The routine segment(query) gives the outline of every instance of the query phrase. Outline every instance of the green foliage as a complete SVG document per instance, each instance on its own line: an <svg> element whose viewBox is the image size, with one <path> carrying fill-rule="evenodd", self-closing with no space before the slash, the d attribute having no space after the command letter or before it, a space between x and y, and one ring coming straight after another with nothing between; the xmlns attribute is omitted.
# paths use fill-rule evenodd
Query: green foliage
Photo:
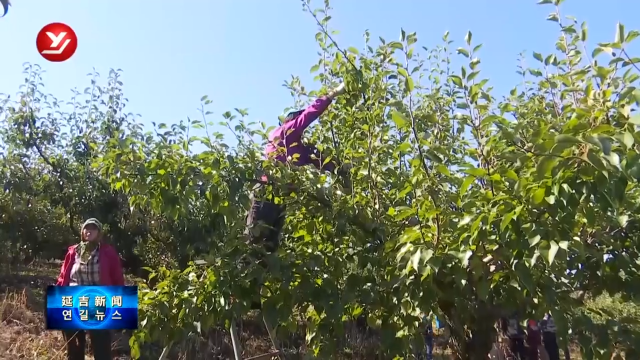
<svg viewBox="0 0 640 360"><path fill-rule="evenodd" d="M640 308L637 302L625 300L623 296L618 295L614 296L604 294L594 298L588 298L585 302L585 306L577 309L572 317L572 326L576 338L580 339L582 343L595 343L596 346L588 347L584 349L588 357L601 358L610 358L614 348L626 349L626 358L637 358L638 338L637 334L640 329Z"/></svg>
<svg viewBox="0 0 640 360"><path fill-rule="evenodd" d="M450 325L454 352L462 359L484 359L493 341L493 321L512 309L534 317L551 310L564 343L570 326L580 324L579 340L588 359L611 350L611 342L591 341L599 326L573 311L584 303L575 293L621 293L630 300L638 297L638 252L640 159L637 106L640 102L638 59L628 55L627 46L640 34L618 25L614 41L587 49L587 25L559 15L559 1L539 1L557 6L548 18L561 29L554 54L533 53L535 67L517 69L523 81L505 97L494 95L488 76L481 70L481 47L468 32L461 47L455 47L447 32L436 48L419 47L417 34L402 30L399 41L373 40L367 31L363 48L341 47L331 38L329 4L316 11L305 1L302 6L318 22L321 56L311 69L322 88L308 91L295 76L287 85L299 107L344 79L348 93L337 99L306 139L328 155L351 165L352 188L345 189L333 176L264 161L261 152L271 128L251 121L245 109L222 113L222 123L235 137L238 145L230 146L221 134L213 132L208 97L202 97L202 118L172 125L154 124L153 132L146 132L132 114L126 114L118 71L112 71L105 87L92 78L92 86L72 99L72 112L63 112L58 101L41 93L39 69L27 65L27 85L16 102L6 101L2 106L5 115L3 181L12 189L0 197L3 208L2 224L14 224L16 217L31 217L10 237L12 246L37 246L25 235L32 223L55 224L48 232L35 231L52 243L69 243L69 236L59 238L54 233L88 215L104 218L120 249L130 258L151 266L150 285L141 292L141 328L130 341L135 355L143 342L173 343L246 312L258 277L266 282L262 303L271 322L295 331L299 313L306 318L306 340L313 355L327 359L344 350L337 340L344 333L347 322L363 314L380 335L380 353L389 357L407 357L410 345L418 341L420 313L434 311ZM251 186L265 172L279 184L297 184L294 194L278 199L288 205L283 247L267 260L272 271L264 275L258 267L238 267L240 256L249 251L242 237ZM630 347L638 332L632 327L619 344ZM38 202L39 207L9 208L29 201ZM206 267L192 264L204 258Z"/></svg>

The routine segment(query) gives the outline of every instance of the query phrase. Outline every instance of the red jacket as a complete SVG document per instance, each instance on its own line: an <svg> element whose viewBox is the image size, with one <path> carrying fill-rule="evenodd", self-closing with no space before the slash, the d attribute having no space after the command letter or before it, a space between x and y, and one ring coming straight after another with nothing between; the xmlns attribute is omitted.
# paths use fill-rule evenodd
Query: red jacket
<svg viewBox="0 0 640 360"><path fill-rule="evenodd" d="M107 286L124 286L124 277L122 267L118 253L113 247L104 243L99 246L99 271L100 285ZM61 268L61 271L56 284L58 286L65 286L69 285L70 279L70 273L76 258L76 245L74 245L69 247Z"/></svg>

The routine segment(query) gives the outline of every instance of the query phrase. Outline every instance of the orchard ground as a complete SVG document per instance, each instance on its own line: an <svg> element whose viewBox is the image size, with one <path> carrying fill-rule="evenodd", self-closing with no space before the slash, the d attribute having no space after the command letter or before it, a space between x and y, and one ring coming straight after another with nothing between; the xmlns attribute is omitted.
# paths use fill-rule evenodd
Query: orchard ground
<svg viewBox="0 0 640 360"><path fill-rule="evenodd" d="M57 277L60 265L55 262L39 262L28 266L16 267L4 271L0 283L0 360L17 358L24 359L65 359L66 353L63 339L61 333L57 331L46 331L43 313L45 291L46 287L54 283ZM243 335L244 345L248 357L266 352L269 347L269 340L263 332L255 328L252 320L248 319L249 324L245 324ZM116 334L114 339L113 350L118 359L128 359L128 334ZM133 285L141 280L127 276L127 284ZM202 359L211 358L202 353ZM92 355L86 358L92 359Z"/></svg>
<svg viewBox="0 0 640 360"><path fill-rule="evenodd" d="M60 266L55 262L40 262L25 266L17 266L4 270L0 282L0 360L9 359L38 359L46 360L64 359L66 354L61 332L44 330L43 304L45 287L55 282ZM230 340L227 332L218 332L206 340L200 339L201 345L183 344L176 349L175 359L186 359L187 353L197 356L188 359L211 359L212 354L223 352L229 356ZM270 343L264 328L254 314L250 314L243 322L242 340L246 358L269 352ZM590 305L616 313L620 316L630 316L640 320L640 305L620 302L608 297L601 297L589 303ZM128 359L128 334L115 334L113 349L116 359ZM445 339L441 336L436 342L436 359L450 359L449 352L443 343ZM290 358L301 358L305 351L299 345L297 349L291 349L293 344L287 344L293 354ZM571 359L580 359L578 349L573 345ZM127 276L127 284L135 284L142 280ZM157 353L159 348L150 348L148 352ZM345 354L345 358L359 358ZM196 354L192 351L197 347ZM88 359L93 359L89 354Z"/></svg>
<svg viewBox="0 0 640 360"><path fill-rule="evenodd" d="M43 314L45 290L48 285L55 283L58 273L60 264L55 261L39 262L26 266L17 266L3 270L0 282L0 360L10 359L61 360L66 358L65 344L60 331L46 331ZM217 354L215 358L226 359L231 353L230 338L227 332L210 333L208 339L199 339L200 344L186 343L176 347L173 359L210 359ZM243 322L241 338L246 358L269 352L271 347L266 331L256 314L249 314ZM128 344L129 334L124 333L115 335L112 349L116 359L128 359ZM290 339L289 344L284 344L292 354L291 358L301 358L304 353L299 340ZM449 359L448 352L441 343L436 349L436 358ZM127 285L134 285L142 280L127 275ZM151 347L147 350L157 356L160 349ZM345 353L345 358L360 358ZM87 359L94 358L87 352Z"/></svg>

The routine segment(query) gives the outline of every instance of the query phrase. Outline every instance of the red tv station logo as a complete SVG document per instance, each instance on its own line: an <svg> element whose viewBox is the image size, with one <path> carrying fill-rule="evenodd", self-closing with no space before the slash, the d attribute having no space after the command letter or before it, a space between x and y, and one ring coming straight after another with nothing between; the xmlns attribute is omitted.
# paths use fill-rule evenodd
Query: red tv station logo
<svg viewBox="0 0 640 360"><path fill-rule="evenodd" d="M51 62L62 62L67 60L73 56L76 51L78 43L77 41L77 37L73 29L67 25L62 23L52 23L43 27L38 34L36 40L36 44L38 51L42 57Z"/></svg>

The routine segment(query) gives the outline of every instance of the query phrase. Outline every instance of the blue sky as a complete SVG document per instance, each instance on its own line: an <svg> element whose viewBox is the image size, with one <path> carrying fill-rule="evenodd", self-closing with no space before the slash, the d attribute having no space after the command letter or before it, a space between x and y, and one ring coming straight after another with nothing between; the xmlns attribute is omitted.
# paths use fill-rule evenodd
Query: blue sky
<svg viewBox="0 0 640 360"><path fill-rule="evenodd" d="M199 99L206 94L213 100L214 121L221 121L220 113L235 108L248 108L251 119L273 125L284 109L294 104L282 83L292 75L300 75L307 88L314 88L309 70L316 61L317 48L314 38L317 28L313 18L303 11L300 0L208 0L172 1L90 0L13 0L14 4L6 17L0 19L0 93L15 93L24 79L21 71L23 62L39 63L46 71L45 80L46 92L67 100L73 87L83 89L90 84L86 75L94 68L105 77L111 67L124 69L125 96L130 100L129 111L141 114L143 123L174 123L187 117L198 118ZM520 80L516 76L517 55L524 50L546 53L552 51L557 34L557 25L544 20L552 7L535 5L536 0L461 0L437 1L397 0L341 1L333 0L332 27L341 31L336 37L342 47L361 47L363 30L369 29L374 37L381 36L389 41L398 39L401 27L418 33L420 46L434 47L439 44L442 34L448 30L456 43L461 45L466 31L472 30L475 41L485 44L480 54L485 72L498 92L505 93ZM563 11L589 23L591 44L613 40L616 21L624 22L628 30L640 28L637 17L640 12L640 2L628 0L567 0ZM79 37L78 50L72 59L63 63L49 63L40 57L35 46L36 33L50 22L63 22L71 26ZM323 5L316 0L315 7Z"/></svg>

